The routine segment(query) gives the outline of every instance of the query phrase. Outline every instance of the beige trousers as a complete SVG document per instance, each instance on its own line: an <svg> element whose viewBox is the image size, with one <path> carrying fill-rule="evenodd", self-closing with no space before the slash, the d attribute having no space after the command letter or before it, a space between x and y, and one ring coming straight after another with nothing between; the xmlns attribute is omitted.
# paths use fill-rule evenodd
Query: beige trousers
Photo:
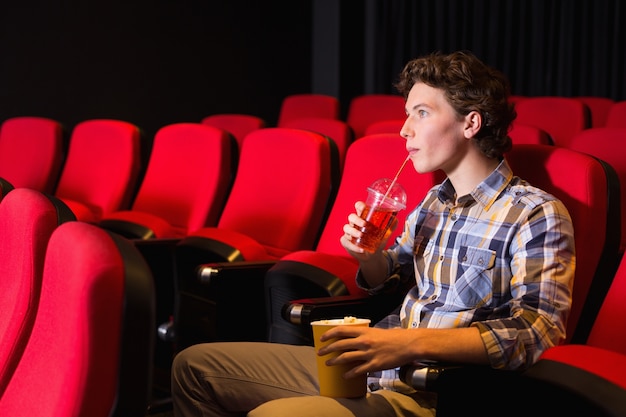
<svg viewBox="0 0 626 417"><path fill-rule="evenodd" d="M172 374L172 392L175 417L241 416L258 417L318 417L418 417L435 415L436 397L429 393L419 393L410 396L388 390L379 390L359 399L336 399L319 396L315 355L313 347L266 343L243 342L239 343L212 343L195 345L179 353L174 360Z"/></svg>

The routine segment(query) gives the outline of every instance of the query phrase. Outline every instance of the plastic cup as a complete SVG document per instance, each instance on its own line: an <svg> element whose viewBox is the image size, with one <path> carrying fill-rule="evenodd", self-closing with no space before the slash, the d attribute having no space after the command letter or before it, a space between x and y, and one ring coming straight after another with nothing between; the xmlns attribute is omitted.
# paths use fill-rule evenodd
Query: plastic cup
<svg viewBox="0 0 626 417"><path fill-rule="evenodd" d="M404 189L399 183L387 178L381 178L368 187L368 195L365 202L366 206L360 216L366 221L365 226L361 227L362 237L353 240L353 243L369 252L374 252L380 246L399 211L406 208L407 195Z"/></svg>
<svg viewBox="0 0 626 417"><path fill-rule="evenodd" d="M324 363L329 359L339 355L339 352L317 357L317 363L320 391L320 395L335 398L353 398L366 396L367 390L367 374L360 375L356 377L347 379L343 377L345 373L354 367L354 364L328 366ZM328 340L322 343L319 339L323 333L332 328L340 325L369 326L371 320L351 317L347 317L342 319L330 319L311 322L314 339L314 345L316 353L322 347L332 343L335 339Z"/></svg>

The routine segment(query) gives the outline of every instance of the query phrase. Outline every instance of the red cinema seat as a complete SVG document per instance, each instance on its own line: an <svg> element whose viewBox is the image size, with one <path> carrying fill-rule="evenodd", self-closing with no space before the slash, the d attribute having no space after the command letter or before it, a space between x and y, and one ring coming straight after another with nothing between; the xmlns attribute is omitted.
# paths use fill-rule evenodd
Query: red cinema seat
<svg viewBox="0 0 626 417"><path fill-rule="evenodd" d="M53 193L57 184L64 159L63 139L63 128L60 122L49 118L24 116L6 119L0 126L0 176L8 181L16 187L22 187L34 189L46 193Z"/></svg>
<svg viewBox="0 0 626 417"><path fill-rule="evenodd" d="M235 173L237 154L237 146L233 138L224 130L198 123L176 123L161 128L156 133L147 167L136 196L130 209L113 211L103 216L99 225L129 238L182 238L192 231L217 224Z"/></svg>
<svg viewBox="0 0 626 417"><path fill-rule="evenodd" d="M372 123L383 120L396 119L405 119L405 100L402 96L393 94L365 94L353 98L350 102L346 119L347 123L350 125L354 132L356 141L365 135L366 128Z"/></svg>
<svg viewBox="0 0 626 417"><path fill-rule="evenodd" d="M222 129L231 134L235 139L238 145L238 149L241 148L244 138L251 132L258 129L265 128L266 124L265 120L257 116L245 114L231 113L222 113L218 114L214 114L204 117L201 121L201 123Z"/></svg>
<svg viewBox="0 0 626 417"><path fill-rule="evenodd" d="M30 335L39 303L43 272L44 257L48 241L52 233L60 224L76 219L68 208L56 198L28 188L18 188L13 190L0 201L0 252L4 254L0 267L1 282L0 289L0 330L0 397L4 391L13 374L15 367L23 352Z"/></svg>
<svg viewBox="0 0 626 417"><path fill-rule="evenodd" d="M75 221L62 224L52 232L45 256L39 306L24 352L0 400L0 416L76 417L145 416L150 398L153 342L155 337L153 281L146 264L140 254L128 240L85 222Z"/></svg>
<svg viewBox="0 0 626 417"><path fill-rule="evenodd" d="M119 120L103 119L92 119L77 124L71 133L67 155L55 193L56 196L69 206L79 220L95 224L105 215L117 210L128 208L132 199L141 166L141 133L138 127L131 123Z"/></svg>
<svg viewBox="0 0 626 417"><path fill-rule="evenodd" d="M338 99L332 95L305 93L303 94L294 94L286 96L282 101L276 127L286 127L286 123L291 120L312 117L317 118L340 119L340 104Z"/></svg>

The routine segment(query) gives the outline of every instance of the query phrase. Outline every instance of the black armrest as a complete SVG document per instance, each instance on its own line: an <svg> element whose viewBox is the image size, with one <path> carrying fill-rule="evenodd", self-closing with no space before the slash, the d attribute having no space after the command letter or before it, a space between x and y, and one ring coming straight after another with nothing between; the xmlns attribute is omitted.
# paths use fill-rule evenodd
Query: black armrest
<svg viewBox="0 0 626 417"><path fill-rule="evenodd" d="M264 261L249 261L227 262L208 263L199 265L196 269L197 278L200 283L205 286L220 285L220 280L226 280L230 282L237 279L243 279L252 277L255 281L260 274L264 274L277 262L274 260L266 260Z"/></svg>
<svg viewBox="0 0 626 417"><path fill-rule="evenodd" d="M541 359L523 374L525 382L533 387L532 395L538 394L550 399L551 410L558 411L562 415L573 415L575 410L579 415L608 416L626 416L626 390L625 388L584 369L569 364L547 359ZM621 358L615 357L615 369L626 367L626 357ZM612 356L615 352L609 352Z"/></svg>
<svg viewBox="0 0 626 417"><path fill-rule="evenodd" d="M342 318L346 316L353 316L363 318L369 318L374 324L399 307L403 298L403 294L381 294L376 296L362 295L351 295L302 299L290 301L284 304L281 313L283 319L294 328L290 332L283 330L281 337L285 340L273 340L278 342L313 345L310 323L316 320L334 318Z"/></svg>
<svg viewBox="0 0 626 417"><path fill-rule="evenodd" d="M152 229L136 223L117 219L104 219L99 222L99 226L103 228L116 233L128 239L151 239L155 237L154 232Z"/></svg>
<svg viewBox="0 0 626 417"><path fill-rule="evenodd" d="M377 322L399 306L402 301L403 296L385 294L373 296L365 295L351 295L302 299L290 301L283 306L282 315L284 319L293 324L305 326L309 326L312 321L323 319L336 318L342 318L346 316L352 316L371 319L373 323Z"/></svg>
<svg viewBox="0 0 626 417"><path fill-rule="evenodd" d="M439 384L439 379L442 374L447 371L451 371L464 365L444 365L433 363L416 363L403 366L400 370L400 378L403 382L417 390L430 391L437 391Z"/></svg>

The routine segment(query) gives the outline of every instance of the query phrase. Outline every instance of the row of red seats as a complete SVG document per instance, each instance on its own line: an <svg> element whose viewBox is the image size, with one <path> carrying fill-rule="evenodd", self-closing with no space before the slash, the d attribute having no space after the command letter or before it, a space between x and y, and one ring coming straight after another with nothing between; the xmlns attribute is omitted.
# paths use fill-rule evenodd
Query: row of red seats
<svg viewBox="0 0 626 417"><path fill-rule="evenodd" d="M68 153L64 159L60 123L48 119L24 117L5 120L0 131L0 175L18 187L23 186L54 193L73 207L80 219L93 222L116 210L129 208L139 170L139 129L126 122L101 120L86 121L76 126L71 135ZM358 135L352 127L361 124L360 129L368 134L385 132L398 133L403 119L391 120L389 114L402 114L402 97L390 95L366 95L355 98L351 104L347 122L338 120L339 103L334 97L314 94L303 94L286 97L280 112L279 124L283 126L317 131L333 139L339 151L340 171L349 145ZM516 138L516 143L559 141L567 147L574 135L586 127L587 104L580 104L581 100L553 97L515 97L519 115L511 135ZM255 116L239 115L233 120L227 120L230 115L212 115L202 120L202 124L212 124L228 131L241 130L234 134L239 146L247 133L265 126L264 122ZM157 136L170 135L170 143L175 141L172 137L186 134L183 127L167 128ZM96 170L96 163L105 159L108 170ZM182 234L186 226L182 218L175 226ZM604 103L606 108L607 100L587 99L587 103ZM606 109L608 120L626 120L615 116L609 117ZM171 159L176 145L169 144ZM614 109L624 108L615 102ZM217 213L213 212L209 217L214 220ZM209 155L207 149L197 151ZM608 132L615 137L619 133ZM219 195L223 188L214 192ZM169 211L177 211L171 206ZM144 206L140 200L137 205ZM221 158L225 151L221 150Z"/></svg>
<svg viewBox="0 0 626 417"><path fill-rule="evenodd" d="M68 205L80 220L95 223L104 215L122 207L127 207L133 196L140 169L141 130L135 125L126 121L97 119L84 121L74 127L69 138L69 144L65 147L63 126L59 121L40 117L16 117L3 121L0 127L0 176L18 188L25 187L52 194Z"/></svg>
<svg viewBox="0 0 626 417"><path fill-rule="evenodd" d="M526 96L516 95L511 97L511 101L517 104L523 101L528 101L518 107L518 119L511 133L514 143L528 143L565 144L573 132L592 127L626 127L626 102L617 102L607 97L590 97ZM345 119L340 116L340 102L336 97L320 94L294 94L284 98L279 111L277 126L281 127L290 125L299 119L317 119L336 120L344 124L354 138L373 133L394 133L399 132L404 120L404 101L401 96L390 94L365 94L354 98L350 101ZM237 138L243 138L249 130L267 126L266 122L258 116L239 114L218 114L207 116L203 121L232 131Z"/></svg>

